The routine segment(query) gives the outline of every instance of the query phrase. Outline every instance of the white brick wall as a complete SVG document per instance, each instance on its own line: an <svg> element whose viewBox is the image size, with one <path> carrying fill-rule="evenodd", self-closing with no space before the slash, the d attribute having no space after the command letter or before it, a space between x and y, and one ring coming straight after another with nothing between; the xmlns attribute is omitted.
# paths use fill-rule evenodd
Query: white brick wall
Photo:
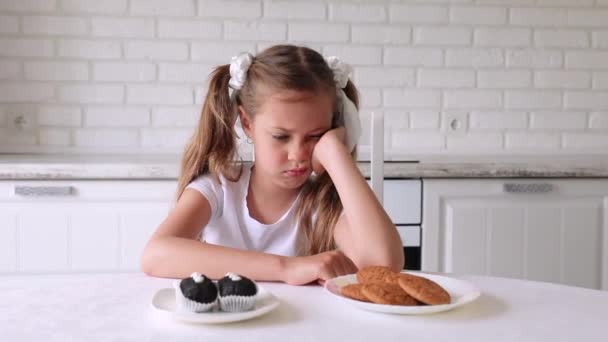
<svg viewBox="0 0 608 342"><path fill-rule="evenodd" d="M608 72L597 72L593 73L593 88L596 89L608 89Z"/></svg>
<svg viewBox="0 0 608 342"><path fill-rule="evenodd" d="M277 19L317 19L322 20L326 18L326 7L323 2L315 3L308 1L297 0L299 1L264 1L264 16L268 18Z"/></svg>
<svg viewBox="0 0 608 342"><path fill-rule="evenodd" d="M80 80L85 81L89 79L89 73L88 64L84 62L24 62L24 79L29 80L56 81L76 81Z"/></svg>
<svg viewBox="0 0 608 342"><path fill-rule="evenodd" d="M479 88L495 88L499 89L504 88L529 88L532 82L531 72L528 70L511 69L509 70L479 70L477 73L477 84Z"/></svg>
<svg viewBox="0 0 608 342"><path fill-rule="evenodd" d="M510 23L519 26L530 26L553 27L562 27L567 25L568 11L564 8L526 8L524 7L520 8L516 7L510 9ZM573 3L575 2L569 1Z"/></svg>
<svg viewBox="0 0 608 342"><path fill-rule="evenodd" d="M469 25L473 24L482 25L502 25L506 24L508 9L503 7L489 7L480 6L476 7L454 7L450 8L450 23Z"/></svg>
<svg viewBox="0 0 608 342"><path fill-rule="evenodd" d="M96 103L101 104L112 103L112 104L124 102L124 88L122 85L92 84L80 84L78 85L68 85L59 87L59 94L58 96L61 101L67 103Z"/></svg>
<svg viewBox="0 0 608 342"><path fill-rule="evenodd" d="M331 21L348 22L383 22L387 19L386 9L383 5L379 5L359 3L329 3L329 18ZM390 18L394 20L394 16ZM391 15L394 13L392 10Z"/></svg>
<svg viewBox="0 0 608 342"><path fill-rule="evenodd" d="M503 130L507 129L520 130L525 130L528 125L528 114L525 112L517 112L513 111L507 112L477 111L470 112L470 126L471 130Z"/></svg>
<svg viewBox="0 0 608 342"><path fill-rule="evenodd" d="M156 80L156 65L152 63L122 62L101 62L97 63L93 63L93 81L126 82L148 82Z"/></svg>
<svg viewBox="0 0 608 342"><path fill-rule="evenodd" d="M127 0L106 0L102 1L94 0L60 0L60 9L62 9L68 13L79 14L83 13L87 14L89 13L110 15L123 14L127 12Z"/></svg>
<svg viewBox="0 0 608 342"><path fill-rule="evenodd" d="M80 127L82 122L82 111L80 107L56 106L44 106L38 110L38 124L44 126L54 126L70 128L71 127Z"/></svg>
<svg viewBox="0 0 608 342"><path fill-rule="evenodd" d="M171 1L170 6L167 6L167 2L164 0L130 0L130 11L133 15L156 16L162 15L163 16L191 16L195 11L195 2L191 0L175 0Z"/></svg>
<svg viewBox="0 0 608 342"><path fill-rule="evenodd" d="M147 108L133 107L124 107L105 106L101 107L89 107L85 109L84 126L89 127L139 127L149 125L150 121L150 113Z"/></svg>
<svg viewBox="0 0 608 342"><path fill-rule="evenodd" d="M608 112L597 112L595 113L591 113L590 120L590 128L593 129L608 129Z"/></svg>
<svg viewBox="0 0 608 342"><path fill-rule="evenodd" d="M87 60L119 59L122 55L122 51L120 42L116 41L92 40L75 39L71 40L63 40L63 39L57 42L57 59L64 58L75 58Z"/></svg>
<svg viewBox="0 0 608 342"><path fill-rule="evenodd" d="M262 6L261 1L257 1L235 0L231 1L213 0L198 0L198 15L203 17L232 18L248 19L261 17L262 11Z"/></svg>
<svg viewBox="0 0 608 342"><path fill-rule="evenodd" d="M39 132L39 140L40 144L44 145L53 146L63 146L61 147L67 146L71 143L70 130L62 128L42 128Z"/></svg>
<svg viewBox="0 0 608 342"><path fill-rule="evenodd" d="M95 37L110 37L133 38L150 38L154 36L155 32L155 23L153 19L145 18L94 18L91 19L91 34Z"/></svg>
<svg viewBox="0 0 608 342"><path fill-rule="evenodd" d="M472 70L461 70L439 69L420 69L418 72L418 86L422 87L437 88L461 88L474 87L475 83L475 72Z"/></svg>
<svg viewBox="0 0 608 342"><path fill-rule="evenodd" d="M87 21L81 18L65 17L39 16L26 16L22 18L22 28L24 34L41 35L73 35L78 36L87 34L88 30Z"/></svg>
<svg viewBox="0 0 608 342"><path fill-rule="evenodd" d="M339 55L354 66L353 79L360 89L364 129L368 128L370 111L385 112L387 157L393 152L430 153L531 153L608 152L608 0L293 0L22 0L0 2L0 152L32 152L156 153L160 151L179 153L197 123L208 75L215 65L228 63L231 56L242 51L257 52L276 43L295 43L312 47L327 55ZM15 117L27 117L26 129L16 127ZM450 129L451 120L461 121L457 132ZM366 131L362 140L367 143L370 134Z"/></svg>
<svg viewBox="0 0 608 342"><path fill-rule="evenodd" d="M389 7L390 19L391 22L416 23L445 23L448 19L448 7L444 6L424 6L417 4L412 5L392 5Z"/></svg>
<svg viewBox="0 0 608 342"><path fill-rule="evenodd" d="M19 22L18 18L4 15L0 17L0 33L17 33L19 30Z"/></svg>

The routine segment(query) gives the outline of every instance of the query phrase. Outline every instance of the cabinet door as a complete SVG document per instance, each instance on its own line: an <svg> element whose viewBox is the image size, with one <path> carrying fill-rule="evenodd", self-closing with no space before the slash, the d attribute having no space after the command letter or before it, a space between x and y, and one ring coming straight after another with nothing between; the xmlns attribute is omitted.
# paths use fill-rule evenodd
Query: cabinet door
<svg viewBox="0 0 608 342"><path fill-rule="evenodd" d="M424 192L422 268L426 270L510 277L553 282L599 289L608 289L607 257L608 241L606 237L608 230L608 181L598 180L425 180Z"/></svg>
<svg viewBox="0 0 608 342"><path fill-rule="evenodd" d="M171 182L112 182L79 181L75 182L26 182L0 182L0 273L40 273L106 271L134 271L139 269L139 257L146 241L167 214L170 207L175 184ZM67 189L71 189L61 195L48 189ZM27 187L29 192L14 193L18 187ZM46 194L41 194L39 189L45 189Z"/></svg>
<svg viewBox="0 0 608 342"><path fill-rule="evenodd" d="M421 222L421 211L422 181L419 179L385 179L383 183L383 205L385 210L395 225L399 225L414 224L419 225ZM367 184L371 186L370 179Z"/></svg>

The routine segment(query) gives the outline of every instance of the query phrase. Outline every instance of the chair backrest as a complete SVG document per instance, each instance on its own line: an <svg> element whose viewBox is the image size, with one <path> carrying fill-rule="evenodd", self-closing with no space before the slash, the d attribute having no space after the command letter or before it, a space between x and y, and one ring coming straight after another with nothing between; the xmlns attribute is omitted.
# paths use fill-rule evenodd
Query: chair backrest
<svg viewBox="0 0 608 342"><path fill-rule="evenodd" d="M371 170L371 185L372 189L380 203L383 204L383 191L384 169L384 116L382 112L371 112L371 154L370 158Z"/></svg>

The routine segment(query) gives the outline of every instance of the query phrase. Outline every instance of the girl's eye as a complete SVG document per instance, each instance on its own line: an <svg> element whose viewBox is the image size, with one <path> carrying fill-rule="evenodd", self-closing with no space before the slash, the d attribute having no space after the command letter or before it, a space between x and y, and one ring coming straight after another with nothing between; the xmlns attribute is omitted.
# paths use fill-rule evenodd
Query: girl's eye
<svg viewBox="0 0 608 342"><path fill-rule="evenodd" d="M316 140L320 139L323 135L324 134L321 134L317 135L311 136L312 139L316 139Z"/></svg>
<svg viewBox="0 0 608 342"><path fill-rule="evenodd" d="M273 135L273 138L280 141L283 141L288 139L288 136L284 135Z"/></svg>

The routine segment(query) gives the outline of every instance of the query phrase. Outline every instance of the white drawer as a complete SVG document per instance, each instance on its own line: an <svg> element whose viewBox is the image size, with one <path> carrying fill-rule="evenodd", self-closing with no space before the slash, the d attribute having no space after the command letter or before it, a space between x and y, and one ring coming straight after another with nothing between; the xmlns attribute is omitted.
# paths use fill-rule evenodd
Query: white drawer
<svg viewBox="0 0 608 342"><path fill-rule="evenodd" d="M94 180L53 180L51 181L0 181L0 201L23 201L27 202L38 201L47 201L51 199L58 202L71 201L103 200L122 201L140 200L169 202L174 199L177 183L173 181L150 181L106 180L102 181Z"/></svg>
<svg viewBox="0 0 608 342"><path fill-rule="evenodd" d="M404 247L421 247L421 230L420 226L396 226L397 229Z"/></svg>
<svg viewBox="0 0 608 342"><path fill-rule="evenodd" d="M421 179L387 179L384 181L383 200L383 204L386 211L394 224L398 225L407 224L421 224L421 204L422 198ZM368 184L371 182L368 179Z"/></svg>

